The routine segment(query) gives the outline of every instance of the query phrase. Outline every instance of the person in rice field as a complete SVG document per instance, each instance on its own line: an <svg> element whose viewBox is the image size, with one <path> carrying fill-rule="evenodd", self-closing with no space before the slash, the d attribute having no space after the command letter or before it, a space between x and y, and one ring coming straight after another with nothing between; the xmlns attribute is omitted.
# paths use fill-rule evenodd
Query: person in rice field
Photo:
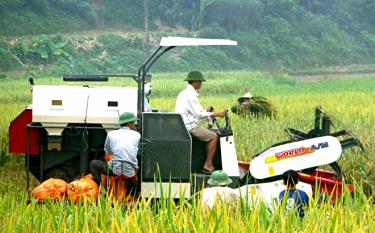
<svg viewBox="0 0 375 233"><path fill-rule="evenodd" d="M149 98L151 94L152 88L151 80L152 76L151 74L146 74L144 82L144 93L145 91L144 98L144 112L152 112L152 109L150 105Z"/></svg>
<svg viewBox="0 0 375 233"><path fill-rule="evenodd" d="M124 175L131 180L137 180L138 162L138 157L137 159L139 145L141 136L139 132L137 132L135 124L138 119L132 112L125 112L119 117L118 121L119 129L108 132L105 142L104 147L105 154L112 154L112 159L107 162L100 160L92 160L90 164L90 170L95 182L100 186L101 182L101 174L112 176Z"/></svg>
<svg viewBox="0 0 375 233"><path fill-rule="evenodd" d="M247 116L262 117L260 116L275 117L276 115L276 111L274 107L270 101L266 98L258 96L253 96L249 91L242 96L237 99L238 103L232 106L231 109L232 112L241 116Z"/></svg>
<svg viewBox="0 0 375 233"><path fill-rule="evenodd" d="M212 173L210 178L207 183L208 183L209 187L203 189L202 194L201 204L204 209L212 210L215 204L221 204L225 203L230 204L235 203L240 199L240 195L237 189L233 189L227 186L233 182L227 173L221 170L217 170Z"/></svg>
<svg viewBox="0 0 375 233"><path fill-rule="evenodd" d="M206 81L200 71L190 71L184 81L187 81L188 83L187 87L178 94L175 107L175 112L181 114L182 118L187 129L189 133L201 141L206 142L206 158L205 162L203 166L202 172L206 174L212 174L215 170L213 163L214 158L217 147L218 135L214 132L200 126L199 123L200 120L209 120L215 117L220 117L224 118L226 114L225 112L209 112L204 110L199 101L198 96L199 96L198 91L202 88L202 83Z"/></svg>
<svg viewBox="0 0 375 233"><path fill-rule="evenodd" d="M305 211L304 210L308 207L309 203L309 197L307 193L302 190L297 189L296 187L299 181L299 176L297 172L293 170L289 170L283 173L283 182L286 187L286 189L279 193L279 199L281 203L284 203L286 211L288 212L292 210L293 209L297 209L299 215L301 219L303 219L305 215Z"/></svg>

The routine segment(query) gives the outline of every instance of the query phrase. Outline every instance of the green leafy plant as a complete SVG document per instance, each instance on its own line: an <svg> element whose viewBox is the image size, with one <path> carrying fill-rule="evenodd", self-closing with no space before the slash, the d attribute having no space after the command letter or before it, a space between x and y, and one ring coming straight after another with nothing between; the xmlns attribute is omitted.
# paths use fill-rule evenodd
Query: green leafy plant
<svg viewBox="0 0 375 233"><path fill-rule="evenodd" d="M13 49L15 53L20 60L25 63L38 64L50 64L54 62L60 58L69 58L70 56L67 51L67 45L65 41L62 41L62 38L56 37L51 37L44 35L42 35L35 38L31 41L22 40L17 43Z"/></svg>

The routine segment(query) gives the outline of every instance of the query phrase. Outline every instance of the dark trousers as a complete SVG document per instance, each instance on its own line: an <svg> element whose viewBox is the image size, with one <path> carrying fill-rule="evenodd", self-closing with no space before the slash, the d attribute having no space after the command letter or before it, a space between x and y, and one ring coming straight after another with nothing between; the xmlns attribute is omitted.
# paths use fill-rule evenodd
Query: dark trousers
<svg viewBox="0 0 375 233"><path fill-rule="evenodd" d="M111 169L110 170L106 162L99 160L92 160L90 164L90 170L93 176L95 182L99 185L100 185L101 181L101 174L103 174L111 176L116 176Z"/></svg>

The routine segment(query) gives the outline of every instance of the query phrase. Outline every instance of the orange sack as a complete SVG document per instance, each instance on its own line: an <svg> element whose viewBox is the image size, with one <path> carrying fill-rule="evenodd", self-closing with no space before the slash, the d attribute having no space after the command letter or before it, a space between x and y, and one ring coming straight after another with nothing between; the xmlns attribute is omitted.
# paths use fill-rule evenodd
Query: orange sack
<svg viewBox="0 0 375 233"><path fill-rule="evenodd" d="M63 199L66 193L67 189L67 184L64 180L60 179L51 178L45 181L33 190L32 193L39 201L48 199L57 200Z"/></svg>
<svg viewBox="0 0 375 233"><path fill-rule="evenodd" d="M85 199L91 201L96 201L98 196L99 188L95 181L91 178L93 176L86 176L86 177L75 180L68 184L67 191L67 192L69 199L76 203L82 198L83 201Z"/></svg>

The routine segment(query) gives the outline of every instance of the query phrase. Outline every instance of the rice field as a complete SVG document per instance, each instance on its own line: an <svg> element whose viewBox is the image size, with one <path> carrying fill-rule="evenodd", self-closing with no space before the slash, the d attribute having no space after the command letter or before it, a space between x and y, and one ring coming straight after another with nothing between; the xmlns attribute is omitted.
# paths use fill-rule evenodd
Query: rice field
<svg viewBox="0 0 375 233"><path fill-rule="evenodd" d="M240 202L229 205L218 206L212 212L207 212L200 207L198 198L177 204L167 199L153 204L147 199L140 199L130 208L126 205L111 202L103 196L97 203L84 203L77 205L65 202L38 204L34 199L28 205L25 190L25 173L23 169L23 157L18 155L9 157L7 153L7 133L9 124L31 101L30 87L26 79L18 74L10 74L8 78L0 80L0 232L186 232L365 232L375 232L375 209L373 192L375 184L375 77L360 77L313 80L300 80L281 75L277 76L256 72L204 72L206 80L200 92L200 100L203 107L213 106L217 110L229 109L236 101L238 97L249 91L254 95L263 96L272 101L278 112L277 117L273 119L265 118L242 118L230 113L232 128L234 132L237 155L240 160L250 161L253 156L273 144L288 139L284 129L290 127L306 132L313 128L314 110L316 106L320 106L332 116L334 125L333 130L349 129L357 135L367 149L364 153L356 149L345 150L339 162L344 172L355 182L358 189L353 195L347 194L334 206L329 205L319 206L315 200L308 209L304 220L300 220L295 213L286 214L280 205L272 211L261 203L250 209L246 203ZM186 83L182 81L187 73L161 73L153 75L153 89L150 101L152 107L160 110L173 111L177 94L185 87ZM62 78L41 78L35 77L35 84L62 84ZM136 85L130 81L114 79L104 85ZM224 125L224 121L219 119L219 124ZM38 185L34 180L32 185Z"/></svg>

